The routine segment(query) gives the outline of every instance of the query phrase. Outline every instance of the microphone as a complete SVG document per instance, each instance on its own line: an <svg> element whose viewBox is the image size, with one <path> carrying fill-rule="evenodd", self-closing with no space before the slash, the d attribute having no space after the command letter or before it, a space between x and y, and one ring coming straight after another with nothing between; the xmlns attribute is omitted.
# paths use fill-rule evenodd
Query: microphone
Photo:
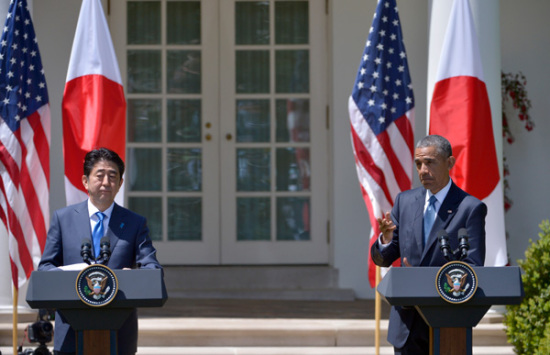
<svg viewBox="0 0 550 355"><path fill-rule="evenodd" d="M91 248L91 241L89 238L85 238L82 242L81 247L81 253L80 253L83 259L83 261L89 265L91 264L90 260L92 259Z"/></svg>
<svg viewBox="0 0 550 355"><path fill-rule="evenodd" d="M111 253L110 248L110 241L109 237L105 236L101 238L100 243L100 253L101 263L105 265L107 264L110 258Z"/></svg>
<svg viewBox="0 0 550 355"><path fill-rule="evenodd" d="M460 260L461 260L467 257L467 255L469 248L469 243L468 239L469 237L468 232L466 228L461 228L458 230L459 248L460 252L461 252L460 256Z"/></svg>
<svg viewBox="0 0 550 355"><path fill-rule="evenodd" d="M437 237L439 241L440 245L440 249L442 252L446 260L451 261L451 256L450 258L451 252L451 248L448 241L449 239L448 233L444 230L441 230L437 233Z"/></svg>

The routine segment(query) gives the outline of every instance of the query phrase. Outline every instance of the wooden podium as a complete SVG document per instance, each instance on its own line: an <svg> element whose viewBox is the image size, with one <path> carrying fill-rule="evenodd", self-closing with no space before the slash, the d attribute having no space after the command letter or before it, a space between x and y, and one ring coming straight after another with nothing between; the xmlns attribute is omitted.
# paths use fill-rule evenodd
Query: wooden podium
<svg viewBox="0 0 550 355"><path fill-rule="evenodd" d="M133 270L113 270L118 282L118 291L112 302L100 307L93 307L86 304L78 297L76 283L79 271L33 271L30 277L26 300L31 308L56 309L66 320L76 332L77 344L76 354L81 355L103 355L107 354L116 355L117 343L116 334L130 314L138 307L162 307L167 299L167 295L161 269L135 269Z"/></svg>
<svg viewBox="0 0 550 355"><path fill-rule="evenodd" d="M519 267L473 267L478 281L478 287L473 297L464 303L453 304L444 300L437 291L436 280L440 267L392 267L379 284L377 290L391 305L415 307L430 327L430 338L431 342L430 355L472 355L472 328L476 326L492 305L498 305L519 304L524 296L522 281Z"/></svg>

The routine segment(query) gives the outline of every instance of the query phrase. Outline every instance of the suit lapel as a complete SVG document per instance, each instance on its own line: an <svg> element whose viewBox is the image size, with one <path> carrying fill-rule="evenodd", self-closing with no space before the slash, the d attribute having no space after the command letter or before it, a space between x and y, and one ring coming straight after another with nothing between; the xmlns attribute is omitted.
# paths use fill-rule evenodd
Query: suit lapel
<svg viewBox="0 0 550 355"><path fill-rule="evenodd" d="M456 213L458 207L459 201L457 201L456 186L454 183L452 183L450 189L439 210L437 214L431 231L427 242L425 247L423 251L422 260L426 255L427 251L431 249L432 244L438 243L437 238L437 233L442 230L445 230Z"/></svg>
<svg viewBox="0 0 550 355"><path fill-rule="evenodd" d="M86 226L86 227L78 229L78 236L80 240L87 238L91 240L92 236L92 233L89 213L88 209L87 200L74 206L75 218L74 216L76 222L75 225L80 226Z"/></svg>
<svg viewBox="0 0 550 355"><path fill-rule="evenodd" d="M423 189L419 189L419 193L415 197L414 207L416 206L414 221L413 231L415 239L416 246L419 250L423 250L423 209L425 202L425 198L426 190L422 188Z"/></svg>
<svg viewBox="0 0 550 355"><path fill-rule="evenodd" d="M123 216L123 212L122 208L115 203L111 216L107 233L109 237L111 246L111 251L112 253L121 236L124 231L125 224Z"/></svg>

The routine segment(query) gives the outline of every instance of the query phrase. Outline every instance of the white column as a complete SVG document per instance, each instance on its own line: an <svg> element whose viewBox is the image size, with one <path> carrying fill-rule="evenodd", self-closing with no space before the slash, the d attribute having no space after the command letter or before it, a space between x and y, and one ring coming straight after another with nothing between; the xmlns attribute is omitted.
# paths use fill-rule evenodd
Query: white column
<svg viewBox="0 0 550 355"><path fill-rule="evenodd" d="M502 177L502 134L500 74L501 70L500 35L500 11L499 0L470 0L471 7L479 43L485 81L490 101L494 134L499 167ZM429 50L428 61L427 111L427 120L429 119L430 105L438 68L439 59L448 22L453 0L430 0ZM428 121L426 127L429 127Z"/></svg>
<svg viewBox="0 0 550 355"><path fill-rule="evenodd" d="M503 163L502 159L503 155L503 151L501 91L501 58L500 35L500 4L499 0L470 0L472 11L477 32L486 84L490 101L491 111L498 163L502 180Z"/></svg>
<svg viewBox="0 0 550 355"><path fill-rule="evenodd" d="M429 117L431 101L438 71L438 65L448 23L453 0L430 0L429 13L429 24L428 67L427 95L426 120L426 135L429 130Z"/></svg>

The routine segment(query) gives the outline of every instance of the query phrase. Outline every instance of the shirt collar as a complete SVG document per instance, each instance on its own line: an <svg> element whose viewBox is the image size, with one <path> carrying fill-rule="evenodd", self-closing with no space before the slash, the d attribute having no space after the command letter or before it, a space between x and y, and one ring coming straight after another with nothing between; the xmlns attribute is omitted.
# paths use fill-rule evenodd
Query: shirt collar
<svg viewBox="0 0 550 355"><path fill-rule="evenodd" d="M447 185L434 195L439 203L439 206L436 207L438 208L444 200L446 197L450 189L452 183L452 179L449 179L449 181ZM426 203L433 194L432 194L430 190L427 190L426 197Z"/></svg>
<svg viewBox="0 0 550 355"><path fill-rule="evenodd" d="M95 219L98 217L94 216L99 210L98 208L91 203L90 199L88 199L88 205L89 217ZM114 201L106 210L102 212L105 216L106 219L110 218L114 207Z"/></svg>

